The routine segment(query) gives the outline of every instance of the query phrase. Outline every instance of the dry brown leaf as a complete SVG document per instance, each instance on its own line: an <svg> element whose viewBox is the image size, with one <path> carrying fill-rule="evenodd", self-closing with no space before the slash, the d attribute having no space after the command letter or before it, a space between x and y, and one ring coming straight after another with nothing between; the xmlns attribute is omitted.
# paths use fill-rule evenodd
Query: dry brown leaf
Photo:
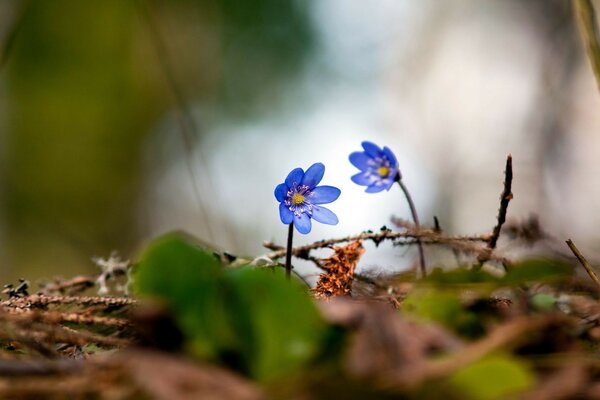
<svg viewBox="0 0 600 400"><path fill-rule="evenodd" d="M528 393L523 395L523 399L530 400L556 400L578 398L577 396L589 387L589 374L584 363L575 359L566 363L555 371L548 375L544 380L540 382L534 390Z"/></svg>
<svg viewBox="0 0 600 400"><path fill-rule="evenodd" d="M338 298L321 304L323 315L331 323L349 328L353 333L346 354L346 368L352 375L362 378L374 378L392 371L399 373L417 368L424 365L433 354L454 352L464 346L462 341L443 329L433 324L422 324L403 318L400 314L387 304L379 302L369 302Z"/></svg>
<svg viewBox="0 0 600 400"><path fill-rule="evenodd" d="M334 254L322 262L322 267L327 270L321 275L314 292L317 298L326 299L337 296L346 296L350 294L354 277L354 272L360 258L365 251L361 241L350 242L347 246L334 247Z"/></svg>
<svg viewBox="0 0 600 400"><path fill-rule="evenodd" d="M224 400L232 399L249 400L259 400L265 398L259 388L254 384L230 371L209 364L188 360L182 357L167 353L147 350L127 350L119 355L137 386L153 399L160 400L170 400L174 399L183 400L189 399Z"/></svg>

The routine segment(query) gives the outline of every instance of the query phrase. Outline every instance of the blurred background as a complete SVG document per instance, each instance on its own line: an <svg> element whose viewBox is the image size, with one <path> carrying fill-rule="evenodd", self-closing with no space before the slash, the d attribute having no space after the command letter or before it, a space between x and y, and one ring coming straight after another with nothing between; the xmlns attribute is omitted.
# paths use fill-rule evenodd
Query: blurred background
<svg viewBox="0 0 600 400"><path fill-rule="evenodd" d="M570 3L563 0L422 0L372 0L368 2L341 0L236 1L232 0L108 0L85 2L74 0L0 1L0 282L4 284L22 277L31 280L95 272L91 256L108 256L113 249L130 258L154 236L173 229L187 230L219 249L252 257L263 253L262 240L285 243L286 227L281 224L273 191L291 169L322 161L327 166L323 183L340 187L343 195L329 207L340 217L336 227L315 224L309 236L295 235L297 244L389 226L391 214L407 219L411 216L399 189L371 196L349 181L355 170L346 159L349 153L359 149L363 139L393 148L424 224L431 224L435 214L448 233L472 234L489 232L495 224L506 154L513 153L515 177L509 217L521 221L536 213L544 230L561 240L570 236L591 258L600 251L600 158L600 97L578 34ZM414 261L414 250L382 246L364 256L361 268L404 269Z"/></svg>

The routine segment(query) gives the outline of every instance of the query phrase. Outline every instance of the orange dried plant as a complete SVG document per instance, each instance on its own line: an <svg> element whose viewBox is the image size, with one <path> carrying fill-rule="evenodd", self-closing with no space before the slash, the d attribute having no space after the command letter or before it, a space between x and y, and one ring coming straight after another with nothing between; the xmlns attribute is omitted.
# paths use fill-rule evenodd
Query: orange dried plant
<svg viewBox="0 0 600 400"><path fill-rule="evenodd" d="M320 277L314 292L317 298L325 299L336 296L345 296L350 294L354 277L354 272L360 258L365 251L361 241L354 241L345 246L333 247L334 254L322 261L322 266L326 271Z"/></svg>

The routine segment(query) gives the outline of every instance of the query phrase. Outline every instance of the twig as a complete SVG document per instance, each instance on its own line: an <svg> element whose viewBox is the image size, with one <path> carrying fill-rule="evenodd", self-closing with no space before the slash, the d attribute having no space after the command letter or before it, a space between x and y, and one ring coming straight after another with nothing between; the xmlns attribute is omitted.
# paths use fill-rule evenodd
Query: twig
<svg viewBox="0 0 600 400"><path fill-rule="evenodd" d="M438 233L441 233L442 231L439 221L438 217L436 216L433 217L434 221L434 231Z"/></svg>
<svg viewBox="0 0 600 400"><path fill-rule="evenodd" d="M475 256L478 258L485 256L487 261L492 261L503 265L507 270L514 262L505 257L490 252L489 247L483 247L476 245L472 242L456 242L449 245L453 250L457 250L463 253Z"/></svg>
<svg viewBox="0 0 600 400"><path fill-rule="evenodd" d="M573 253L578 260L587 272L590 277L600 289L600 280L593 269L593 268L576 246L571 239L567 239L566 243Z"/></svg>
<svg viewBox="0 0 600 400"><path fill-rule="evenodd" d="M500 206L498 211L497 222L494 228L488 244L488 251L480 253L482 254L478 258L478 264L474 269L480 269L483 264L490 259L492 252L496 248L502 226L506 220L506 217L509 203L512 199L513 195L511 190L512 186L513 173L512 166L512 157L509 153L507 157L505 171L504 187L500 197Z"/></svg>
<svg viewBox="0 0 600 400"><path fill-rule="evenodd" d="M580 31L596 81L599 91L600 89L600 48L597 24L597 21L594 8L591 0L576 0L573 2L574 12L576 16Z"/></svg>
<svg viewBox="0 0 600 400"><path fill-rule="evenodd" d="M13 298L0 302L0 306L7 307L27 308L44 306L52 304L75 304L83 306L99 305L110 306L119 306L132 305L137 303L136 299L119 297L98 297L76 296L48 296L36 294L21 298Z"/></svg>
<svg viewBox="0 0 600 400"><path fill-rule="evenodd" d="M394 232L387 230L376 232L366 232L359 234L338 238L318 241L307 245L297 247L293 249L292 254L297 257L301 255L317 249L328 248L339 243L350 242L360 240L371 240L377 244L385 240L396 240L408 238L420 238L423 244L449 244L459 242L488 242L490 239L490 235L457 236L449 236L441 235L430 229L421 229L402 232ZM286 254L285 247L267 241L263 243L263 247L274 251L263 256L273 259L281 258ZM416 242L408 242L404 244L416 244Z"/></svg>
<svg viewBox="0 0 600 400"><path fill-rule="evenodd" d="M496 247L502 226L506 220L508 206L513 197L512 191L511 191L513 175L512 164L512 156L509 154L506 161L504 188L500 198L501 199L500 206L498 213L497 222L489 242L489 249L495 249Z"/></svg>
<svg viewBox="0 0 600 400"><path fill-rule="evenodd" d="M417 229L420 229L420 225L418 215L412 198L408 189L404 184L401 178L401 174L398 174L397 181L404 194L410 209L413 220ZM421 242L420 238L417 238L417 245L419 253L420 267L421 276L423 279L426 275L426 269L424 253L423 246Z"/></svg>
<svg viewBox="0 0 600 400"><path fill-rule="evenodd" d="M95 343L106 346L115 347L123 347L131 343L129 340L105 336L86 331L69 329L61 325L51 325L43 323L31 323L31 321L25 321L13 320L0 325L0 338L26 343L43 344L66 343L81 346L91 343Z"/></svg>
<svg viewBox="0 0 600 400"><path fill-rule="evenodd" d="M46 311L42 312L17 309L17 311L9 309L7 314L0 313L0 319L5 319L11 321L27 321L36 322L41 321L52 324L67 323L73 323L82 325L99 326L104 326L120 328L124 328L131 325L128 319L99 316L72 312L66 313L55 311Z"/></svg>

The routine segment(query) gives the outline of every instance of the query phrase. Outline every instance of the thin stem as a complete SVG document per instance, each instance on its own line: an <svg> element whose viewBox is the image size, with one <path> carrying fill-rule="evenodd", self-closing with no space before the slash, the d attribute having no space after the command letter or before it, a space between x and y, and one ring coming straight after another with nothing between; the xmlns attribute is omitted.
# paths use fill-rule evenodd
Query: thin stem
<svg viewBox="0 0 600 400"><path fill-rule="evenodd" d="M413 201L409 191L402 181L400 175L397 176L397 181L404 194L409 206L416 229L420 229L420 225L418 215ZM423 247L420 238L417 238L417 244L419 253L420 265L421 276L424 277L426 276L426 269L424 253Z"/></svg>
<svg viewBox="0 0 600 400"><path fill-rule="evenodd" d="M473 268L478 271L490 258L491 254L496 247L501 231L502 226L505 222L509 203L514 198L511 190L513 177L512 160L510 153L507 157L505 171L504 187L500 197L500 205L497 218L497 223L493 229L492 234L488 243L488 248L486 252L482 252L478 258L478 263Z"/></svg>
<svg viewBox="0 0 600 400"><path fill-rule="evenodd" d="M576 0L573 3L575 13L583 41L587 51L588 57L600 91L600 39L598 33L597 20L593 4L591 0Z"/></svg>
<svg viewBox="0 0 600 400"><path fill-rule="evenodd" d="M590 277L600 289L600 280L594 271L593 267L591 265L579 250L570 238L566 242L569 247L578 260L585 269Z"/></svg>
<svg viewBox="0 0 600 400"><path fill-rule="evenodd" d="M291 268L292 268L291 264L293 237L293 227L294 227L293 223L289 223L288 238L287 243L286 258L285 267L286 271L286 275L287 279L291 279Z"/></svg>

